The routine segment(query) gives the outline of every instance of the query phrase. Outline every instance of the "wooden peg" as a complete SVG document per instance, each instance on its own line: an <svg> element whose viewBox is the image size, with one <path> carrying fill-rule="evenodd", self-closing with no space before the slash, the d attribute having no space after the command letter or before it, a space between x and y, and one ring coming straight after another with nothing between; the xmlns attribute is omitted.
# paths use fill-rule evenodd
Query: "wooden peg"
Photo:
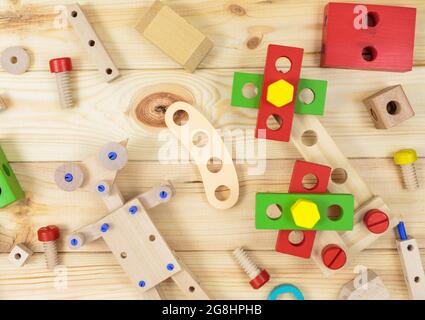
<svg viewBox="0 0 425 320"><path fill-rule="evenodd" d="M109 55L104 46L91 25L78 3L65 6L67 11L69 21L78 35L82 44L87 51L92 61L96 64L100 74L106 82L110 82L120 76L119 70L118 69Z"/></svg>

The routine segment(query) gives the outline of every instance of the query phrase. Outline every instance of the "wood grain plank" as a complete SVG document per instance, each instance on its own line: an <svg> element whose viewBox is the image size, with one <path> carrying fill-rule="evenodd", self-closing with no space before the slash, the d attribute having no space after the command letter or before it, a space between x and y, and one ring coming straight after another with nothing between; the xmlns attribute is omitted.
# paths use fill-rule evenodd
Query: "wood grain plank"
<svg viewBox="0 0 425 320"><path fill-rule="evenodd" d="M344 270L331 278L325 278L317 267L310 261L283 255L268 251L253 251L249 254L255 262L267 269L271 276L271 280L260 290L252 290L248 283L247 277L233 259L230 251L220 251L216 252L177 252L208 294L215 299L259 299L264 300L273 287L283 283L291 283L299 287L307 299L337 299L339 292L344 284L356 276L352 268ZM59 255L67 270L67 280L68 287L61 290L55 289L55 282L61 284L55 273L45 269L42 254L35 254L26 266L18 269L8 262L5 254L0 254L0 299L141 299L140 294L135 287L131 285L128 279L114 258L111 253L67 253ZM395 250L367 250L355 259L353 266L361 265L372 269L380 275L389 291L392 299L407 299L407 290L405 286L398 255ZM160 289L166 299L185 299L184 295L170 279L160 285ZM421 251L423 260L425 257L425 252Z"/></svg>
<svg viewBox="0 0 425 320"><path fill-rule="evenodd" d="M318 66L320 56L323 13L328 0L311 0L299 1L295 0L275 1L240 0L219 0L215 1L181 0L182 1L163 1L186 19L214 42L214 48L200 67L207 68L226 68L263 67L267 45L273 43L305 48L304 66ZM19 2L5 1L0 2L0 34L1 38L0 51L9 46L18 44L29 48L33 53L33 62L31 70L48 70L48 59L54 57L73 56L75 68L80 70L94 69L94 65L77 41L77 37L70 27L62 24L60 18L60 7L55 0L24 0ZM112 1L93 0L80 2L89 19L120 69L181 68L136 32L133 28L152 2L147 0L141 1L122 0ZM425 3L421 0L402 1L403 6L417 7L417 23L414 61L415 65L425 65ZM374 0L373 4L401 5L399 0ZM367 3L371 1L362 0L347 2ZM76 2L69 0L62 3Z"/></svg>
<svg viewBox="0 0 425 320"><path fill-rule="evenodd" d="M117 183L126 199L130 199L158 184L165 179L170 179L176 187L177 194L171 202L157 207L149 211L151 218L172 249L180 251L191 250L230 250L242 244L251 250L273 250L276 239L276 231L256 230L254 220L255 192L287 192L294 160L269 160L264 175L250 177L246 166L238 166L238 172L241 188L241 196L236 206L223 212L210 206L206 200L200 175L195 165L160 165L154 162L130 162L118 176ZM80 190L69 194L60 190L54 185L53 176L57 163L19 163L12 166L27 194L26 200L19 204L0 210L0 252L9 252L14 242L27 241L34 252L42 250L34 234L39 227L48 224L55 224L60 227L64 236L83 226L101 219L107 212L100 198L89 192ZM402 215L409 233L417 239L421 248L425 248L425 206L423 202L423 189L413 192L403 190L398 169L390 159L359 159L352 161L354 167L364 179L374 193L379 193L389 205L394 213ZM395 234L391 231L374 244L372 248L395 248ZM102 240L85 245L80 251L109 251ZM418 172L420 180L425 181L425 158L418 161ZM62 242L59 250L70 250Z"/></svg>
<svg viewBox="0 0 425 320"><path fill-rule="evenodd" d="M130 160L158 160L158 153L174 143L167 128L148 126L140 122L132 111L140 102L144 111L148 103L142 101L147 91L164 96L164 83L173 88L183 88L186 95L193 96L194 103L211 122L215 128L236 135L232 144L234 157L237 143L247 147L255 145L258 141L253 139L257 110L230 107L230 100L233 72L229 70L203 70L192 75L179 71L169 71L164 72L148 71L124 71L122 77L111 84L104 84L95 71L75 73L73 81L76 108L69 110L61 110L58 103L54 77L46 72L31 72L17 78L1 72L0 77L9 109L1 115L0 142L10 161L47 161L80 160L97 151L101 145L112 140L119 141L129 138ZM364 72L315 68L303 70L303 77L329 80L326 116L319 119L334 138L344 154L349 157L388 157L400 147L413 147L421 154L425 154L425 140L417 137L425 135L425 92L422 88L425 80L425 67L418 67L412 72L404 74L390 74L379 72L370 72L366 77ZM385 86L402 83L417 116L390 130L376 130L361 100ZM269 159L299 157L299 152L290 144L264 140L266 151L262 156ZM257 157L254 151L248 158ZM160 109L158 117L163 117ZM259 68L250 71L260 72Z"/></svg>

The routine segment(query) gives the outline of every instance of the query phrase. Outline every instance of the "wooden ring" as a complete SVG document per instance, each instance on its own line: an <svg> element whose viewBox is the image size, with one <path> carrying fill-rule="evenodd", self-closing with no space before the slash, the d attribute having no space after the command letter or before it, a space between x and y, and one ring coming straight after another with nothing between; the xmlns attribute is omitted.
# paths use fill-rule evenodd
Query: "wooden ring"
<svg viewBox="0 0 425 320"><path fill-rule="evenodd" d="M1 64L4 70L9 73L17 75L25 73L29 69L30 63L30 56L24 48L20 47L12 47L5 49L1 56Z"/></svg>
<svg viewBox="0 0 425 320"><path fill-rule="evenodd" d="M115 171L122 169L126 164L128 160L128 155L127 151L125 147L119 143L112 142L103 146L99 152L99 159L103 167L108 170Z"/></svg>

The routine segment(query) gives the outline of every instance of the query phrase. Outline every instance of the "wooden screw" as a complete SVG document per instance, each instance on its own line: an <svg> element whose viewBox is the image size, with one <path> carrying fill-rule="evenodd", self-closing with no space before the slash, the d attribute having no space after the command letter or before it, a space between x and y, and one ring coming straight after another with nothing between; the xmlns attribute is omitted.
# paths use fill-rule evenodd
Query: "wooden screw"
<svg viewBox="0 0 425 320"><path fill-rule="evenodd" d="M399 165L401 169L403 180L404 186L407 190L411 190L411 191L419 189L419 184L415 166L414 164L417 159L417 155L415 149L404 149L399 151L394 154L394 160L395 164Z"/></svg>
<svg viewBox="0 0 425 320"><path fill-rule="evenodd" d="M50 60L49 64L51 73L56 73L56 78L59 97L62 108L71 108L73 105L73 99L72 95L71 86L70 71L72 71L72 63L71 58L65 57L67 58L59 58Z"/></svg>
<svg viewBox="0 0 425 320"><path fill-rule="evenodd" d="M60 231L58 227L53 225L51 225L44 227L40 228L37 233L39 241L43 242L43 246L45 254L47 268L52 270L58 265L58 261L56 241L60 236Z"/></svg>
<svg viewBox="0 0 425 320"><path fill-rule="evenodd" d="M254 289L258 289L264 285L264 284L270 280L270 276L266 270L262 270L256 265L252 261L245 251L241 248L234 249L233 255L238 263L249 277L250 279L250 284Z"/></svg>

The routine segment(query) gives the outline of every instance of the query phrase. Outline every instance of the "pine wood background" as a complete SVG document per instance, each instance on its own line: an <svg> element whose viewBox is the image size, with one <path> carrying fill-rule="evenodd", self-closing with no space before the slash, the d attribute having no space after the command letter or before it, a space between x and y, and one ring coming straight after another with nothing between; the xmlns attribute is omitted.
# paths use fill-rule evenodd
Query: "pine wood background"
<svg viewBox="0 0 425 320"><path fill-rule="evenodd" d="M0 211L0 299L140 299L139 295L101 239L71 253L61 242L59 255L68 271L68 289L59 291L54 288L55 274L46 270L35 231L42 225L57 224L65 234L102 217L106 211L100 199L88 192L64 193L56 187L53 180L54 169L63 161L80 161L98 150L104 143L129 138L130 164L118 175L117 184L128 199L167 179L173 180L178 193L173 201L150 212L151 217L170 245L181 257L211 296L218 299L265 299L272 288L280 283L292 283L300 288L307 299L336 299L342 285L354 277L353 266L363 265L373 269L382 277L393 299L407 299L407 294L395 245L395 236L392 231L357 257L350 267L328 279L324 278L314 262L273 252L276 231L256 231L254 225L254 201L256 191L286 192L294 160L301 158L293 145L267 141L267 169L263 176L247 175L248 165L237 165L241 195L236 207L225 211L214 210L206 201L200 176L195 165L162 165L157 162L158 151L164 142L158 140L159 129L142 126L132 110L146 87L167 84L184 86L196 103L217 129L233 128L254 129L257 111L230 107L231 84L234 71L262 72L267 45L273 43L305 48L302 77L328 80L327 115L320 120L373 191L383 197L395 212L403 215L410 234L417 239L425 256L425 216L424 191L408 192L402 189L399 172L391 159L392 153L402 147L414 147L420 156L425 154L425 2L421 0L373 0L377 4L412 6L417 8L417 20L414 71L407 73L366 72L319 68L324 0L280 0L270 1L248 0L185 0L163 1L213 40L215 47L195 74L185 73L171 60L137 34L133 28L152 1L109 0L78 1L121 71L123 76L110 84L104 83L78 41L71 27L57 28L60 14L57 0L1 0L0 5L0 51L15 45L25 46L32 54L31 71L17 77L0 70L0 87L9 106L0 116L0 143L27 195L26 200ZM382 88L399 83L403 85L417 116L393 130L376 130L362 104L362 99ZM73 85L77 107L64 111L59 108L54 78L48 70L48 59L69 55L74 62ZM252 290L245 275L231 258L231 250L240 245L245 246L256 261L270 272L272 279L262 290ZM7 255L14 244L24 241L37 252L25 267L18 269L8 262ZM166 298L185 298L171 280L160 286ZM425 161L422 157L417 164L418 174L425 184Z"/></svg>

